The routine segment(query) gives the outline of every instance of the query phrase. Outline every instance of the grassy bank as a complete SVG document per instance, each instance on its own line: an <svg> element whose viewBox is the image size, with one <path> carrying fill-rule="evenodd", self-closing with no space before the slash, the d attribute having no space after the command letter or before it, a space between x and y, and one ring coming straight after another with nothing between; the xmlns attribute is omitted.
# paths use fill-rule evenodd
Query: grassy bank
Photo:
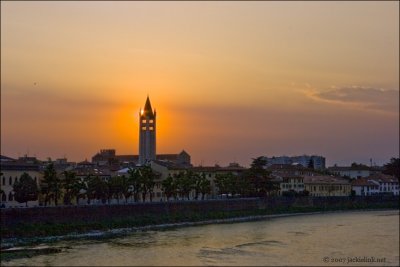
<svg viewBox="0 0 400 267"><path fill-rule="evenodd" d="M389 203L353 203L353 205L321 206L292 206L257 209L233 211L207 211L197 212L189 211L166 214L144 214L137 216L128 216L121 218L106 218L94 221L88 221L78 220L65 223L53 223L49 222L37 223L31 223L27 222L19 223L9 226L5 226L1 228L1 238L30 238L50 236L60 236L70 234L80 234L95 230L104 231L113 229L139 227L154 225L179 223L186 222L195 222L253 216L268 215L288 213L318 212L325 211L348 210L379 209L399 209L399 203L387 202Z"/></svg>

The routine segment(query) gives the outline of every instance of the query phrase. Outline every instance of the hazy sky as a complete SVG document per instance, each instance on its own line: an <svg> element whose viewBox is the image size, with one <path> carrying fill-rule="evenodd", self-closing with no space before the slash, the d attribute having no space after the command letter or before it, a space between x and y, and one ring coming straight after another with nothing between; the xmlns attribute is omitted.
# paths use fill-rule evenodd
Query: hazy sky
<svg viewBox="0 0 400 267"><path fill-rule="evenodd" d="M191 154L193 163L207 165L218 163L222 165L235 161L247 165L256 156L316 154L327 157L327 165L349 165L352 161L368 163L370 158L378 164L387 163L390 158L399 156L399 2L244 2L79 2L1 2L1 154L16 157L29 153L42 159L66 156L69 160L80 161L91 157L102 148L115 148L118 154L138 154L138 113L149 93L152 104L157 110L157 153L177 153L184 149Z"/></svg>

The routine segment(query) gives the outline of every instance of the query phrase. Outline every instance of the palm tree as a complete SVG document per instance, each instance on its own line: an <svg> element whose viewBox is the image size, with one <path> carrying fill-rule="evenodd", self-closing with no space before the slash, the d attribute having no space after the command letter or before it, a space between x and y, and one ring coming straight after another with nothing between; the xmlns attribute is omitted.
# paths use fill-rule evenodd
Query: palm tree
<svg viewBox="0 0 400 267"><path fill-rule="evenodd" d="M87 193L88 197L88 204L90 204L90 199L97 199L101 200L103 204L107 202L106 201L108 197L108 187L107 183L98 176L97 175L95 176L90 178L88 182L88 189Z"/></svg>
<svg viewBox="0 0 400 267"><path fill-rule="evenodd" d="M64 178L64 187L65 191L64 196L64 204L69 205L73 204L71 202L71 201L74 197L78 195L79 193L80 188L77 185L79 179L77 178L75 173L71 171L65 171L63 172Z"/></svg>
<svg viewBox="0 0 400 267"><path fill-rule="evenodd" d="M79 203L79 199L82 197L84 198L86 195L88 189L86 179L81 180L83 179L78 178L77 180L76 178L74 185L73 184L74 189L77 192L75 196L76 198L76 205L80 204ZM85 192L82 192L83 191Z"/></svg>
<svg viewBox="0 0 400 267"><path fill-rule="evenodd" d="M44 171L44 175L41 188L41 192L45 195L45 205L46 207L48 201L52 199L54 199L55 204L57 207L58 203L58 200L60 197L62 193L63 184L58 176L54 167L54 165L49 159L49 162L46 167Z"/></svg>

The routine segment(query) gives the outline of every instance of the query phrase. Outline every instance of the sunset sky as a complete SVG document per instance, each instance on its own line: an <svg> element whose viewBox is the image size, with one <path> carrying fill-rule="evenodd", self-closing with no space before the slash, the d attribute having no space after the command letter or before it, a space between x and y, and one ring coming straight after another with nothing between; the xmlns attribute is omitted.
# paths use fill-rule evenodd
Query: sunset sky
<svg viewBox="0 0 400 267"><path fill-rule="evenodd" d="M192 164L223 165L235 161L247 166L252 158L262 155L269 156L313 154L325 156L328 164L350 165L354 161L369 164L370 157L379 165L399 156L399 2L268 2L191 2L79 2L18 2L1 1L1 154L12 157L35 155L41 159L66 157L74 162L89 159L102 148L115 148L118 154L138 154L138 114L148 95L157 111L157 153L178 153L184 148L192 157Z"/></svg>

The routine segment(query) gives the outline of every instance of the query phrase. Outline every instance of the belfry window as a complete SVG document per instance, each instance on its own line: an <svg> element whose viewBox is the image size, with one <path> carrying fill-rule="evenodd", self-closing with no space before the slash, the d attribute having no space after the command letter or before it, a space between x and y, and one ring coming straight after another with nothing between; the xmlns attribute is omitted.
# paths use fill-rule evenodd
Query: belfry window
<svg viewBox="0 0 400 267"><path fill-rule="evenodd" d="M146 130L146 127L145 126L140 129L145 130Z"/></svg>
<svg viewBox="0 0 400 267"><path fill-rule="evenodd" d="M149 127L149 130L152 131L155 129L153 127Z"/></svg>
<svg viewBox="0 0 400 267"><path fill-rule="evenodd" d="M149 123L153 123L153 120L149 120Z"/></svg>
<svg viewBox="0 0 400 267"><path fill-rule="evenodd" d="M146 120L144 119L143 118L142 123L146 123Z"/></svg>

